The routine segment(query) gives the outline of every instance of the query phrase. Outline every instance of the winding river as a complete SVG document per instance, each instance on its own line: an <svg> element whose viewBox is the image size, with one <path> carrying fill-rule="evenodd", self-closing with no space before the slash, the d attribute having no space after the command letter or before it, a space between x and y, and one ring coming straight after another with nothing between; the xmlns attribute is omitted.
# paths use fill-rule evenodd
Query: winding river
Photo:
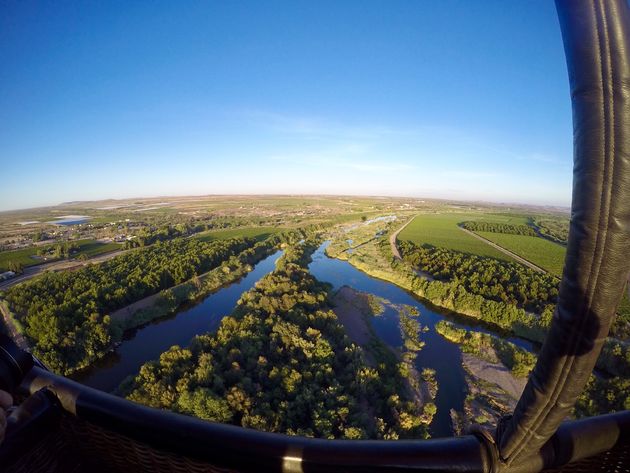
<svg viewBox="0 0 630 473"><path fill-rule="evenodd" d="M308 270L318 279L330 283L336 289L345 285L386 299L395 304L406 304L419 309L421 325L429 328L419 337L426 343L415 360L417 368L430 368L435 369L438 391L435 401L437 408L431 427L432 437L452 436L450 409L462 411L466 394L466 386L462 364L462 354L459 346L446 340L435 331L435 324L445 318L466 329L497 334L485 326L473 324L468 320L429 306L408 292L391 283L368 276L345 261L330 258L325 254L326 242L314 254ZM114 391L126 377L137 372L144 362L158 358L160 354L174 345L186 346L195 335L216 330L222 318L233 310L241 294L253 287L260 278L272 271L282 252L278 251L257 264L251 272L239 281L210 295L192 307L182 310L170 318L160 319L129 333L115 351L88 369L76 375L75 379L89 386L106 391ZM370 319L376 334L386 343L393 347L399 347L402 343L397 312L389 309L382 316ZM533 350L532 344L527 341L499 334L505 338L528 350Z"/></svg>

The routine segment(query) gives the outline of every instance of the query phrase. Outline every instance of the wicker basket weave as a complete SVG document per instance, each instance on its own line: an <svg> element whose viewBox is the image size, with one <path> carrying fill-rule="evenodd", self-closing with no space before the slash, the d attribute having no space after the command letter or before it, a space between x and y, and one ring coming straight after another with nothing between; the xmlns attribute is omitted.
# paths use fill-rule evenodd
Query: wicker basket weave
<svg viewBox="0 0 630 473"><path fill-rule="evenodd" d="M234 472L207 463L154 448L146 444L79 419L66 413L62 419L58 430L46 434L37 445L33 446L29 453L7 469L2 469L8 473L127 473L132 472L171 473L227 473ZM567 465L560 469L544 470L548 473L562 472L567 473L630 473L630 442L626 441L617 445L614 449L584 460Z"/></svg>

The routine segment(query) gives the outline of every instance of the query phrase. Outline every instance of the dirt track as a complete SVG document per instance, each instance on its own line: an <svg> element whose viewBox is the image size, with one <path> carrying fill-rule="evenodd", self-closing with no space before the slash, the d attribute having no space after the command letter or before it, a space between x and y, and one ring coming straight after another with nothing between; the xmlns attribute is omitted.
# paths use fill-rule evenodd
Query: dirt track
<svg viewBox="0 0 630 473"><path fill-rule="evenodd" d="M402 260L402 258L396 244L397 238L399 233L408 225L414 220L415 216L414 216L395 232L390 235L389 239L392 253L395 258L399 260Z"/></svg>

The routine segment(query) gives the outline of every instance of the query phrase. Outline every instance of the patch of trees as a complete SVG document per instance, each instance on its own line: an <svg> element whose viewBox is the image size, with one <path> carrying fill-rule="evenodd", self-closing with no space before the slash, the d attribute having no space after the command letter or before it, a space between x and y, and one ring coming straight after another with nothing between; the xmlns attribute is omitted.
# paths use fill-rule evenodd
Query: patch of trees
<svg viewBox="0 0 630 473"><path fill-rule="evenodd" d="M586 417L626 410L630 410L630 378L626 378L616 377L608 379L591 375L587 384L584 390L578 398L574 408L574 412L577 418Z"/></svg>
<svg viewBox="0 0 630 473"><path fill-rule="evenodd" d="M174 225L164 225L158 228L151 227L144 229L132 239L125 242L124 248L127 249L147 246L159 242L169 241L179 237L186 236L205 230L207 226L205 225L192 225L188 223L179 223Z"/></svg>
<svg viewBox="0 0 630 473"><path fill-rule="evenodd" d="M13 272L17 274L22 274L24 269L24 266L22 262L10 260L7 264L7 270Z"/></svg>
<svg viewBox="0 0 630 473"><path fill-rule="evenodd" d="M261 279L254 288L243 294L234 313L224 318L217 332L196 337L188 348L174 347L161 355L159 360L146 363L135 378L124 383L121 391L130 399L148 405L193 415L204 419L268 431L322 438L395 438L416 433L414 420L400 412L401 398L394 396L374 403L370 400L380 394L382 388L395 380L380 379L378 371L364 364L361 348L350 342L337 318L328 306L329 288L312 277L306 268L315 247L310 241L286 248L274 272ZM370 411L362 406L369 401Z"/></svg>
<svg viewBox="0 0 630 473"><path fill-rule="evenodd" d="M49 235L45 232L40 230L33 233L31 239L35 242L43 241L49 239Z"/></svg>
<svg viewBox="0 0 630 473"><path fill-rule="evenodd" d="M520 264L503 261L492 258L469 254L452 250L427 246L421 247L407 241L401 241L399 247L403 258L414 267L430 274L437 280L455 282L464 287L468 293L482 296L487 299L514 305L528 311L540 314L557 302L559 283L552 275L542 274Z"/></svg>
<svg viewBox="0 0 630 473"><path fill-rule="evenodd" d="M568 240L569 226L569 219L536 218L533 222L541 235L550 240L561 244L566 245Z"/></svg>
<svg viewBox="0 0 630 473"><path fill-rule="evenodd" d="M608 337L605 341L601 352L597 362L597 368L607 372L615 376L630 378L630 347L627 342Z"/></svg>
<svg viewBox="0 0 630 473"><path fill-rule="evenodd" d="M420 334L428 329L426 327L422 327L418 320L419 313L416 308L410 306L402 309L399 313L399 321L404 350L403 357L411 361L415 358L417 353L423 348L425 343L420 338Z"/></svg>
<svg viewBox="0 0 630 473"><path fill-rule="evenodd" d="M457 326L449 321L443 320L435 324L435 328L438 333L448 340L458 344L464 352L472 354L492 362L500 361L518 377L527 377L536 363L536 356L532 353L519 347L512 343L501 339L495 336L485 333L468 330Z"/></svg>
<svg viewBox="0 0 630 473"><path fill-rule="evenodd" d="M467 221L461 223L460 226L472 232L485 232L500 233L530 236L538 236L534 229L527 225L517 225L489 222Z"/></svg>
<svg viewBox="0 0 630 473"><path fill-rule="evenodd" d="M206 243L191 239L182 239L156 245L122 255L98 265L90 265L79 270L45 274L38 278L8 289L5 296L13 313L22 324L37 356L54 371L66 373L90 363L103 353L120 334L120 329L113 325L108 313L143 298L188 280L194 276L211 270L229 258L254 245L254 240L238 238L229 240Z"/></svg>
<svg viewBox="0 0 630 473"><path fill-rule="evenodd" d="M616 317L611 328L611 336L624 340L628 340L630 337L630 299L627 285L625 286L621 301L618 308Z"/></svg>
<svg viewBox="0 0 630 473"><path fill-rule="evenodd" d="M38 248L37 255L50 257L54 259L63 259L68 258L79 250L79 245L75 242L63 242L52 245Z"/></svg>

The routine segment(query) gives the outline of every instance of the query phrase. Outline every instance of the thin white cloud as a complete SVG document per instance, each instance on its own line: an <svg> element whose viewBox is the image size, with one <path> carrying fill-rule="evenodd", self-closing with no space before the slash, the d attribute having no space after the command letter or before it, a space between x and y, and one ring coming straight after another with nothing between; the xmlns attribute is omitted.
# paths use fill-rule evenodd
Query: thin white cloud
<svg viewBox="0 0 630 473"><path fill-rule="evenodd" d="M276 132L287 134L294 134L310 138L332 138L355 139L377 139L387 136L412 134L413 130L396 128L382 125L350 125L321 117L289 115L259 110L246 110L236 113L240 118L254 125Z"/></svg>
<svg viewBox="0 0 630 473"><path fill-rule="evenodd" d="M364 153L345 149L341 151L303 154L298 153L294 154L286 154L269 156L271 160L287 162L293 164L306 165L321 168L328 168L349 169L362 172L371 173L378 173L383 172L390 173L413 170L415 167L405 163L396 162L376 161L370 158L358 156Z"/></svg>
<svg viewBox="0 0 630 473"><path fill-rule="evenodd" d="M489 171L465 170L447 170L439 173L441 177L451 179L468 180L491 179L495 179L505 176L501 173Z"/></svg>
<svg viewBox="0 0 630 473"><path fill-rule="evenodd" d="M543 163L555 164L559 164L563 163L563 161L556 157L547 154L537 153L533 153L523 156L519 156L519 159ZM564 160L564 162L569 164L570 160Z"/></svg>

